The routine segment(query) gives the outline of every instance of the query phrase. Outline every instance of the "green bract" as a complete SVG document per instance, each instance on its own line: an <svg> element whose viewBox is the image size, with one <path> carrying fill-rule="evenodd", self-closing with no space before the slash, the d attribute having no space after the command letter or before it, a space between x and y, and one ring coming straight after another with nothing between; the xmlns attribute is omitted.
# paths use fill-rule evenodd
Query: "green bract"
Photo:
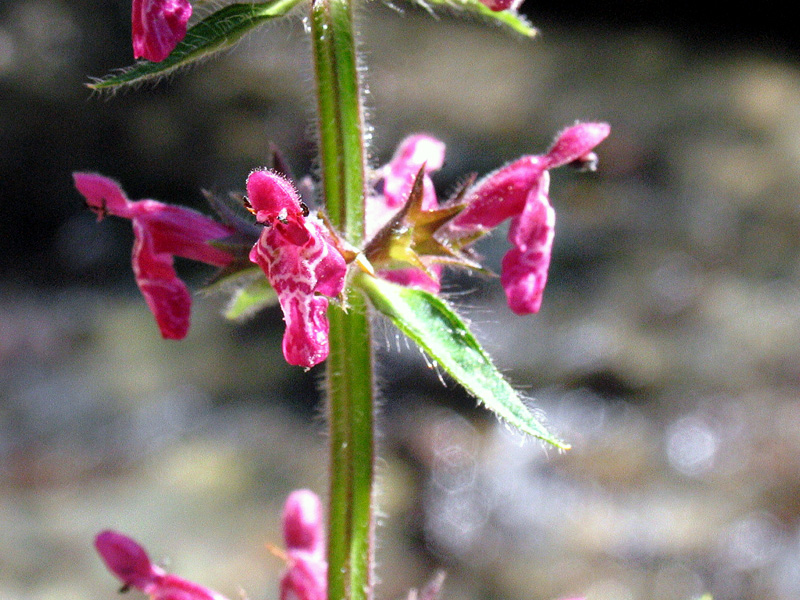
<svg viewBox="0 0 800 600"><path fill-rule="evenodd" d="M225 318L232 320L244 320L263 309L278 304L278 298L277 294L259 269L252 269L255 273L249 283L235 291L224 313Z"/></svg>

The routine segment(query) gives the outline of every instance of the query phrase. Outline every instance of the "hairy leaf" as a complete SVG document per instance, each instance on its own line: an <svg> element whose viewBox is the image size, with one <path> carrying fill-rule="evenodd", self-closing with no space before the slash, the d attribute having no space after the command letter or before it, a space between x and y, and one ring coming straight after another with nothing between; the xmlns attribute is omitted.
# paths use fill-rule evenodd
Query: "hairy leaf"
<svg viewBox="0 0 800 600"><path fill-rule="evenodd" d="M183 41L179 43L169 56L161 62L153 62L142 60L131 66L92 83L89 87L97 90L113 88L140 83L169 73L178 68L207 57L214 53L232 46L248 32L264 22L285 15L303 0L273 0L265 3L249 4L233 4L225 7L205 18L189 29Z"/></svg>
<svg viewBox="0 0 800 600"><path fill-rule="evenodd" d="M412 0L428 10L445 9L452 9L458 12L474 15L509 29L526 37L533 37L537 35L537 29L531 25L525 17L511 10L493 11L478 0Z"/></svg>
<svg viewBox="0 0 800 600"><path fill-rule="evenodd" d="M404 287L361 273L356 282L366 293L377 310L389 317L399 329L418 344L426 352L448 373L497 416L524 432L562 449L570 447L550 433L539 419L527 407L520 396L499 372L467 326L448 304L438 297L426 291Z"/></svg>

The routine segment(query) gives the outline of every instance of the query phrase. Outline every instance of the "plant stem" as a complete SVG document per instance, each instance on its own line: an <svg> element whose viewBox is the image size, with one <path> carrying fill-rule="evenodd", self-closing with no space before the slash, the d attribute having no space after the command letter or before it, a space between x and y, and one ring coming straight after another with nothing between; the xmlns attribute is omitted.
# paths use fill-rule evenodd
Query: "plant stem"
<svg viewBox="0 0 800 600"><path fill-rule="evenodd" d="M330 465L330 490L328 550L328 600L372 600L373 516L373 424L371 367L372 357L369 322L364 299L359 293L353 293L347 313L336 307L329 310L331 350L328 359L328 414Z"/></svg>
<svg viewBox="0 0 800 600"><path fill-rule="evenodd" d="M358 246L364 239L364 181L365 161L364 124L353 27L352 9L348 0L313 0L312 5L312 29L318 93L320 146L323 175L323 188L327 212L332 224L340 230L351 244Z"/></svg>
<svg viewBox="0 0 800 600"><path fill-rule="evenodd" d="M374 525L373 490L374 463L372 349L370 324L365 300L359 292L351 289L347 298L347 311L333 305L329 310L330 330L330 351L327 363L327 412L329 432L330 482L328 549L328 600L371 600ZM311 14L312 40L316 70L321 170L324 199L330 221L353 246L361 246L364 234L365 160L364 126L354 38L352 9L348 0L313 0Z"/></svg>

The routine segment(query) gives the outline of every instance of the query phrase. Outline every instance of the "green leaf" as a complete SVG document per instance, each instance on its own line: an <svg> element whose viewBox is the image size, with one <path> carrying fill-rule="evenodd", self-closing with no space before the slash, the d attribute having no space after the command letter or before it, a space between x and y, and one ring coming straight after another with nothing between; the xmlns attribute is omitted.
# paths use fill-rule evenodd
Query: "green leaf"
<svg viewBox="0 0 800 600"><path fill-rule="evenodd" d="M273 305L277 303L278 299L277 294L259 269L259 276L255 276L248 284L236 290L233 295L224 313L225 318L232 320L242 320L252 316L255 312Z"/></svg>
<svg viewBox="0 0 800 600"><path fill-rule="evenodd" d="M524 432L562 449L568 449L569 445L556 438L527 407L520 396L503 377L466 325L447 303L438 297L426 291L404 287L364 274L359 274L355 282L366 292L376 309L391 319L395 325L431 356L448 373L497 416Z"/></svg>
<svg viewBox="0 0 800 600"><path fill-rule="evenodd" d="M510 29L515 32L529 38L535 37L538 32L525 17L511 10L493 11L478 0L414 0L428 10L441 8L450 9L474 15Z"/></svg>
<svg viewBox="0 0 800 600"><path fill-rule="evenodd" d="M248 32L264 22L284 15L303 0L273 0L265 3L249 4L234 4L227 6L205 18L189 29L183 41L179 43L169 56L161 62L139 61L134 65L92 83L89 87L96 90L107 89L140 83L156 77L162 76L174 70L232 46Z"/></svg>

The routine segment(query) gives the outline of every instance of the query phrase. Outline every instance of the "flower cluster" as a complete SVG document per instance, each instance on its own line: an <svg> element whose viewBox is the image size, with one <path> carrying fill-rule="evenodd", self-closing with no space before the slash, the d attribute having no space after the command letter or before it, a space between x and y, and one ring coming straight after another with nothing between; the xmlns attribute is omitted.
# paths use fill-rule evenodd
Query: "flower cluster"
<svg viewBox="0 0 800 600"><path fill-rule="evenodd" d="M327 600L327 567L322 506L319 497L310 490L302 489L291 492L285 503L282 518L285 552L277 551L286 561L286 568L280 580L280 600ZM142 546L128 536L112 530L104 530L95 537L95 547L106 566L123 584L122 591L134 588L148 595L151 600L228 600L225 596L204 586L167 572L153 563ZM440 572L419 592L412 590L408 596L408 600L440 600L444 574ZM585 600L582 598L574 598L570 600Z"/></svg>
<svg viewBox="0 0 800 600"><path fill-rule="evenodd" d="M286 324L283 346L284 357L291 364L310 368L324 360L328 353L327 297L336 297L343 291L346 269L345 261L322 222L308 211L291 183L276 171L253 171L247 182L249 208L263 227L260 237L250 240L250 260L260 266L277 293ZM229 267L237 258L232 246L223 242L234 237L247 238L249 231L231 224L220 223L192 210L151 200L129 201L116 181L96 174L74 173L75 185L99 220L109 215L131 219L134 228L133 268L138 285L165 339L182 339L188 333L192 301L190 293L175 271L172 257L179 256L223 268Z"/></svg>
<svg viewBox="0 0 800 600"><path fill-rule="evenodd" d="M391 161L376 171L375 185L367 197L365 216L368 241L364 253L379 276L400 284L437 293L442 263L478 267L467 247L506 219L511 219L508 238L512 246L502 261L501 281L511 309L518 314L538 312L547 277L554 234L555 214L549 202L549 170L569 163L593 169L596 159L593 150L610 132L605 123L582 123L563 130L547 154L522 157L463 190L456 199L440 204L430 177L444 163L444 144L428 135L413 135L402 142ZM327 311L329 300L343 294L350 257L342 249L343 242L301 201L295 186L282 174L269 170L254 170L247 179L247 207L263 227L257 239L248 238L249 259L261 268L277 294L286 325L282 352L289 363L309 368L325 360L328 353L328 328ZM138 284L165 338L184 338L189 327L191 296L173 269L173 256L180 256L226 268L238 257L221 242L235 235L248 237L241 227L220 223L193 211L151 200L129 201L116 182L98 174L75 173L75 184L99 219L109 214L131 219L136 239L132 261Z"/></svg>
<svg viewBox="0 0 800 600"><path fill-rule="evenodd" d="M549 170L568 164L594 170L597 159L592 150L608 136L610 129L606 123L583 123L564 129L546 155L525 156L494 172L462 191L459 198L440 206L428 174L441 167L444 157L444 145L433 137L414 135L402 142L392 161L381 169L383 193L370 195L367 200L367 231L377 236L376 230L382 225L389 240L380 240L386 245L410 245L405 252L385 249L379 259L400 264L417 262L422 268L381 271L381 276L399 283L432 291L439 290L439 272L430 264L447 263L475 266L470 257L463 254L463 249L507 219L512 219L508 237L512 245L502 262L501 280L510 308L517 314L530 314L539 310L547 277L554 235L555 213L549 202ZM411 203L416 173L421 179L416 217L399 219L395 216L406 202ZM428 245L425 250L416 250L422 243L409 237L408 232L432 221L438 226L420 241ZM393 230L387 233L387 220Z"/></svg>

